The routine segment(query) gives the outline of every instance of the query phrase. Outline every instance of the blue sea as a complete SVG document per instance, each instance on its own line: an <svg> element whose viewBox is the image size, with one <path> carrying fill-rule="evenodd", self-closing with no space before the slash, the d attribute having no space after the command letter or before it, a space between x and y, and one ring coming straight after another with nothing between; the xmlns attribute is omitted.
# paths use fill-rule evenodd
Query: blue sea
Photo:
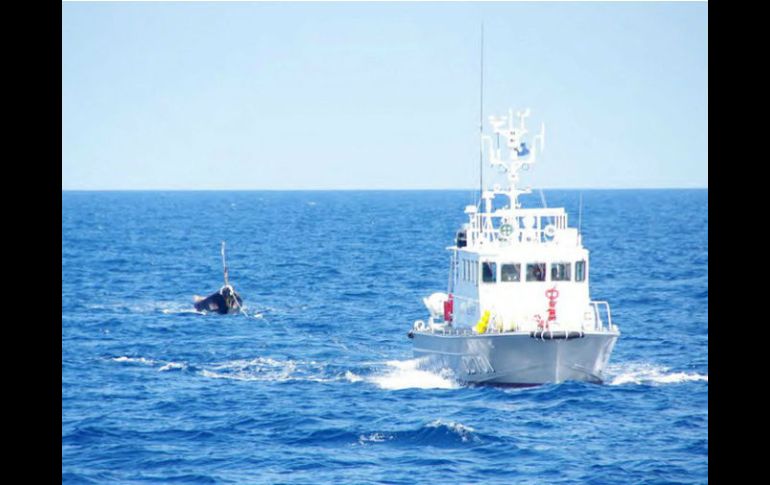
<svg viewBox="0 0 770 485"><path fill-rule="evenodd" d="M608 301L621 332L603 384L572 382L524 388L462 386L445 372L429 373L416 365L407 333L414 321L428 316L420 298L446 289L450 243L464 219L463 207L475 201L471 191L62 192L62 479L68 483L390 483L611 484L708 483L708 190L582 190L582 229L585 245L591 252L591 298ZM220 242L226 240L230 281L245 299L246 315L200 315L192 310L193 295L207 295L222 286ZM581 191L545 190L548 207L564 205L576 227ZM541 206L539 193L522 198L525 206Z"/></svg>

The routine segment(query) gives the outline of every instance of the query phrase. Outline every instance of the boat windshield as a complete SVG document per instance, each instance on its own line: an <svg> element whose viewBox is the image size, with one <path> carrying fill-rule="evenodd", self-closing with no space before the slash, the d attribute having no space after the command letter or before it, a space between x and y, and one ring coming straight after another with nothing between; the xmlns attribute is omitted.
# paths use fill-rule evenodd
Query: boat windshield
<svg viewBox="0 0 770 485"><path fill-rule="evenodd" d="M527 272L526 281L545 281L546 269L545 263L531 263L527 265Z"/></svg>
<svg viewBox="0 0 770 485"><path fill-rule="evenodd" d="M482 281L486 283L492 283L496 282L496 272L497 274L496 267L496 263L492 262L482 262Z"/></svg>
<svg viewBox="0 0 770 485"><path fill-rule="evenodd" d="M516 282L520 281L520 264L501 264L501 282Z"/></svg>

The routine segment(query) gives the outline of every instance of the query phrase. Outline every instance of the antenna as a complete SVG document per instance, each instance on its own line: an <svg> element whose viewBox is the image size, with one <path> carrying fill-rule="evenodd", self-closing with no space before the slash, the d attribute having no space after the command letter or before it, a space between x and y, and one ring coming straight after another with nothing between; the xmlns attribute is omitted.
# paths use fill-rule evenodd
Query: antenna
<svg viewBox="0 0 770 485"><path fill-rule="evenodd" d="M547 208L546 198L544 192L541 187L539 189L540 195L543 207L543 208ZM549 224L554 224L554 217L549 217Z"/></svg>
<svg viewBox="0 0 770 485"><path fill-rule="evenodd" d="M222 264L223 262L224 276L225 286L229 286L228 275L228 269L226 264L225 255L225 241L222 241L221 246Z"/></svg>
<svg viewBox="0 0 770 485"><path fill-rule="evenodd" d="M578 232L578 236L579 238L581 234L582 218L582 209L583 203L582 190L579 195L579 211Z"/></svg>
<svg viewBox="0 0 770 485"><path fill-rule="evenodd" d="M481 204L483 193L483 144L481 136L483 136L483 62L484 58L483 54L484 50L484 27L482 21L481 26L480 60L480 122L479 126L480 132L479 173L480 185L479 204Z"/></svg>

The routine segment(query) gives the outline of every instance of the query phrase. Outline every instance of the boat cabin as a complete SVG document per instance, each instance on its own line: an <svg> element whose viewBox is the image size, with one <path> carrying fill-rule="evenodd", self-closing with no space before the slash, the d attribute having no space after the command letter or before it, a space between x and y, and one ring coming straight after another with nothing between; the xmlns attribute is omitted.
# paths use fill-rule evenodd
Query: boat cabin
<svg viewBox="0 0 770 485"><path fill-rule="evenodd" d="M521 123L515 127L513 112L506 117L490 117L495 137L482 135L482 146L486 146L491 165L505 174L508 184L502 189L498 184L482 192L478 205L469 205L464 209L469 221L458 231L454 246L448 247L452 254L447 301L443 319L456 329L472 327L486 321L492 329L499 331L529 331L553 327L565 330L587 330L602 326L598 305L604 302L592 302L589 293L589 253L583 246L578 229L568 227L568 216L563 208L522 208L518 200L519 195L531 193L531 189L518 187L520 169L526 170L536 162L538 147L543 150L544 126L529 147L522 140L528 132L523 122L529 111L516 114ZM494 209L496 197L500 197L504 204Z"/></svg>
<svg viewBox="0 0 770 485"><path fill-rule="evenodd" d="M509 331L535 330L545 322L566 329L582 329L586 320L593 326L594 318L590 301L588 279L588 251L577 243L576 234L565 227L546 231L542 229L511 229L502 224L487 234L492 238L482 238L472 229L467 228L459 232L456 245L448 248L452 253L452 267L449 292L453 299L451 320L455 328L474 326L486 311L490 312L491 324L500 330ZM472 242L486 241L482 244L467 243L468 234ZM577 320L574 315L583 315ZM562 216L566 226L566 215Z"/></svg>

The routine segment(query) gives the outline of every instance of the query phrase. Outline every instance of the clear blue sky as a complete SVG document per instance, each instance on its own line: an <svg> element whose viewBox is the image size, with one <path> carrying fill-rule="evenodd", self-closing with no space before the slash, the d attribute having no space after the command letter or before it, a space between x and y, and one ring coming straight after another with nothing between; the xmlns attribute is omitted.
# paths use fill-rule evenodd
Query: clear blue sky
<svg viewBox="0 0 770 485"><path fill-rule="evenodd" d="M182 3L64 3L62 7L62 189L417 189L472 188L478 185L479 50L481 21L485 31L484 115L530 106L532 129L546 122L546 152L523 182L546 188L708 187L707 3L699 3Z"/></svg>

